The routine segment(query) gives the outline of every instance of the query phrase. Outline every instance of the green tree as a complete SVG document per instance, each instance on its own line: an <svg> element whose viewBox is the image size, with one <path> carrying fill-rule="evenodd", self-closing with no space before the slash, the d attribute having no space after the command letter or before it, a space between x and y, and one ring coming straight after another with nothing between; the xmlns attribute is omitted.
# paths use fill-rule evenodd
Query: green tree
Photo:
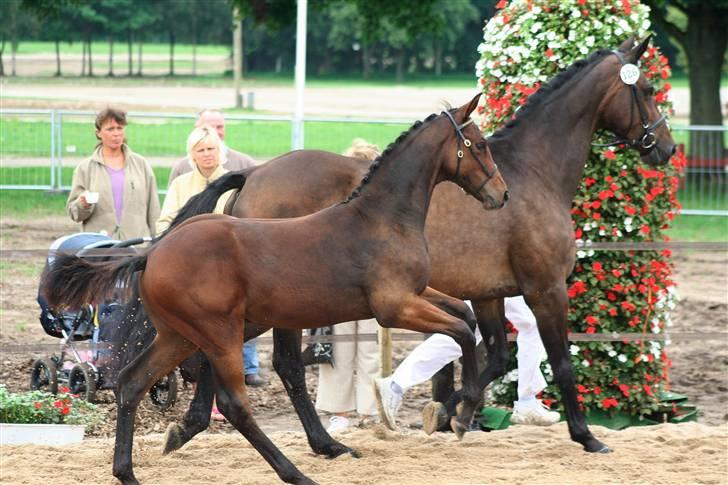
<svg viewBox="0 0 728 485"><path fill-rule="evenodd" d="M645 0L651 8L651 19L660 26L681 46L687 59L690 91L690 125L722 125L722 118L720 94L720 82L724 69L726 49L728 42L728 0L703 1L699 0ZM716 147L716 152L708 156L717 159L722 158L724 152L723 135L719 132L691 132L691 147Z"/></svg>

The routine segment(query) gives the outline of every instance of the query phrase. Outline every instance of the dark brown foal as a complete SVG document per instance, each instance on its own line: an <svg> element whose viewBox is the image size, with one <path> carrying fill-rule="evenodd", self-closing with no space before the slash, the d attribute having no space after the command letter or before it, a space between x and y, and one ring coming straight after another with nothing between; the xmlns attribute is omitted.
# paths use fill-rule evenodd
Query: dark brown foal
<svg viewBox="0 0 728 485"><path fill-rule="evenodd" d="M288 329L298 329L376 317L382 326L449 335L461 345L464 360L462 413L453 419L453 428L462 436L471 420L478 398L474 342L475 317L462 301L427 287L431 269L424 236L425 220L434 186L442 180L453 180L490 210L502 207L507 199L506 187L491 158L487 144L469 118L478 101L479 95L466 105L417 123L386 150L346 201L306 217L291 219L240 219L217 215L198 216L177 227L153 246L147 254L118 263L92 264L74 256L58 256L43 277L43 288L50 305L78 307L113 290L120 283L128 284L133 272L142 271L139 294L158 333L151 345L120 373L118 388L118 418L113 474L126 483L135 483L131 457L134 415L145 390L199 348L211 362L218 405L227 419L248 439L286 483L311 483L262 433L252 417L244 383L242 352L245 319L257 325Z"/></svg>

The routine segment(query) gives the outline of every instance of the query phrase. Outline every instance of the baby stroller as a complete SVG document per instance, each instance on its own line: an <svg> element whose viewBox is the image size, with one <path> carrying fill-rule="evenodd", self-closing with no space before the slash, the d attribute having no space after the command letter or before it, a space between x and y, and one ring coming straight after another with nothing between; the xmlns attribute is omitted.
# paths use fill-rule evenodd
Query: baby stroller
<svg viewBox="0 0 728 485"><path fill-rule="evenodd" d="M63 311L53 312L39 290L37 300L41 309L40 323L47 334L60 339L60 354L38 359L33 364L31 375L31 389L57 393L60 384L66 385L72 394L78 394L90 402L94 402L97 390L115 388L118 370L113 358L111 337L122 322L124 314L124 305L113 300L97 306L89 305L77 312ZM137 254L133 246L149 241L149 238L140 238L123 241L114 240L105 235L96 233L79 233L58 238L50 247L46 265L52 264L56 252L74 253L97 261L113 259L126 254ZM175 403L177 395L177 382L175 370L153 386L149 391L152 402L162 409L168 409ZM76 342L90 340L90 344L81 350ZM103 249L114 249L114 255L104 254Z"/></svg>

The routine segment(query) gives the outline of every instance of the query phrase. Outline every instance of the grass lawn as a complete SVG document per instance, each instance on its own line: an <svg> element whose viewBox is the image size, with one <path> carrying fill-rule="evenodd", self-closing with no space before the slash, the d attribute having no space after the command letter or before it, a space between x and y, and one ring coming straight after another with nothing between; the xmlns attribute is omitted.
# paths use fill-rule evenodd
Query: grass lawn
<svg viewBox="0 0 728 485"><path fill-rule="evenodd" d="M25 190L0 190L0 213L3 217L24 218L58 215L64 215L67 193L49 193ZM681 215L675 219L673 226L667 233L673 241L728 242L728 217ZM166 187L169 168L155 169L159 187Z"/></svg>
<svg viewBox="0 0 728 485"><path fill-rule="evenodd" d="M46 54L55 56L55 43L39 41L20 41L18 45L18 55L35 54ZM211 55L224 56L229 55L232 46L226 45L197 45L197 55ZM169 43L143 43L142 54L166 55L169 53ZM67 54L82 55L82 42L62 42L60 45L61 57ZM108 56L109 44L105 41L97 41L92 43L92 57ZM193 44L175 44L175 55L191 55L193 50ZM115 53L126 58L127 52L127 44L125 40L119 39L113 44ZM138 52L138 43L134 43L132 49L135 60Z"/></svg>

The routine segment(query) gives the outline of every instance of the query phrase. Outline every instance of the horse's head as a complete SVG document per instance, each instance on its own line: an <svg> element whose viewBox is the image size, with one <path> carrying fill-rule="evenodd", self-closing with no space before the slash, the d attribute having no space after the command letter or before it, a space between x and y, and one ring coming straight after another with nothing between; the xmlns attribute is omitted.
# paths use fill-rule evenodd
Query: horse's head
<svg viewBox="0 0 728 485"><path fill-rule="evenodd" d="M650 36L641 43L633 48L634 38L627 39L603 64L605 78L611 83L601 115L604 127L616 134L620 138L615 143L628 145L637 149L643 161L651 165L665 164L675 152L676 146L666 123L666 116L659 111L656 103L654 89L637 65L640 58L647 48Z"/></svg>
<svg viewBox="0 0 728 485"><path fill-rule="evenodd" d="M485 209L497 209L503 207L509 196L506 184L499 172L486 141L481 132L473 122L470 116L477 106L480 95L479 93L468 103L455 110L442 112L450 122L454 131L453 136L448 138L445 154L445 161L443 168L446 178L458 184L466 191L482 203Z"/></svg>

